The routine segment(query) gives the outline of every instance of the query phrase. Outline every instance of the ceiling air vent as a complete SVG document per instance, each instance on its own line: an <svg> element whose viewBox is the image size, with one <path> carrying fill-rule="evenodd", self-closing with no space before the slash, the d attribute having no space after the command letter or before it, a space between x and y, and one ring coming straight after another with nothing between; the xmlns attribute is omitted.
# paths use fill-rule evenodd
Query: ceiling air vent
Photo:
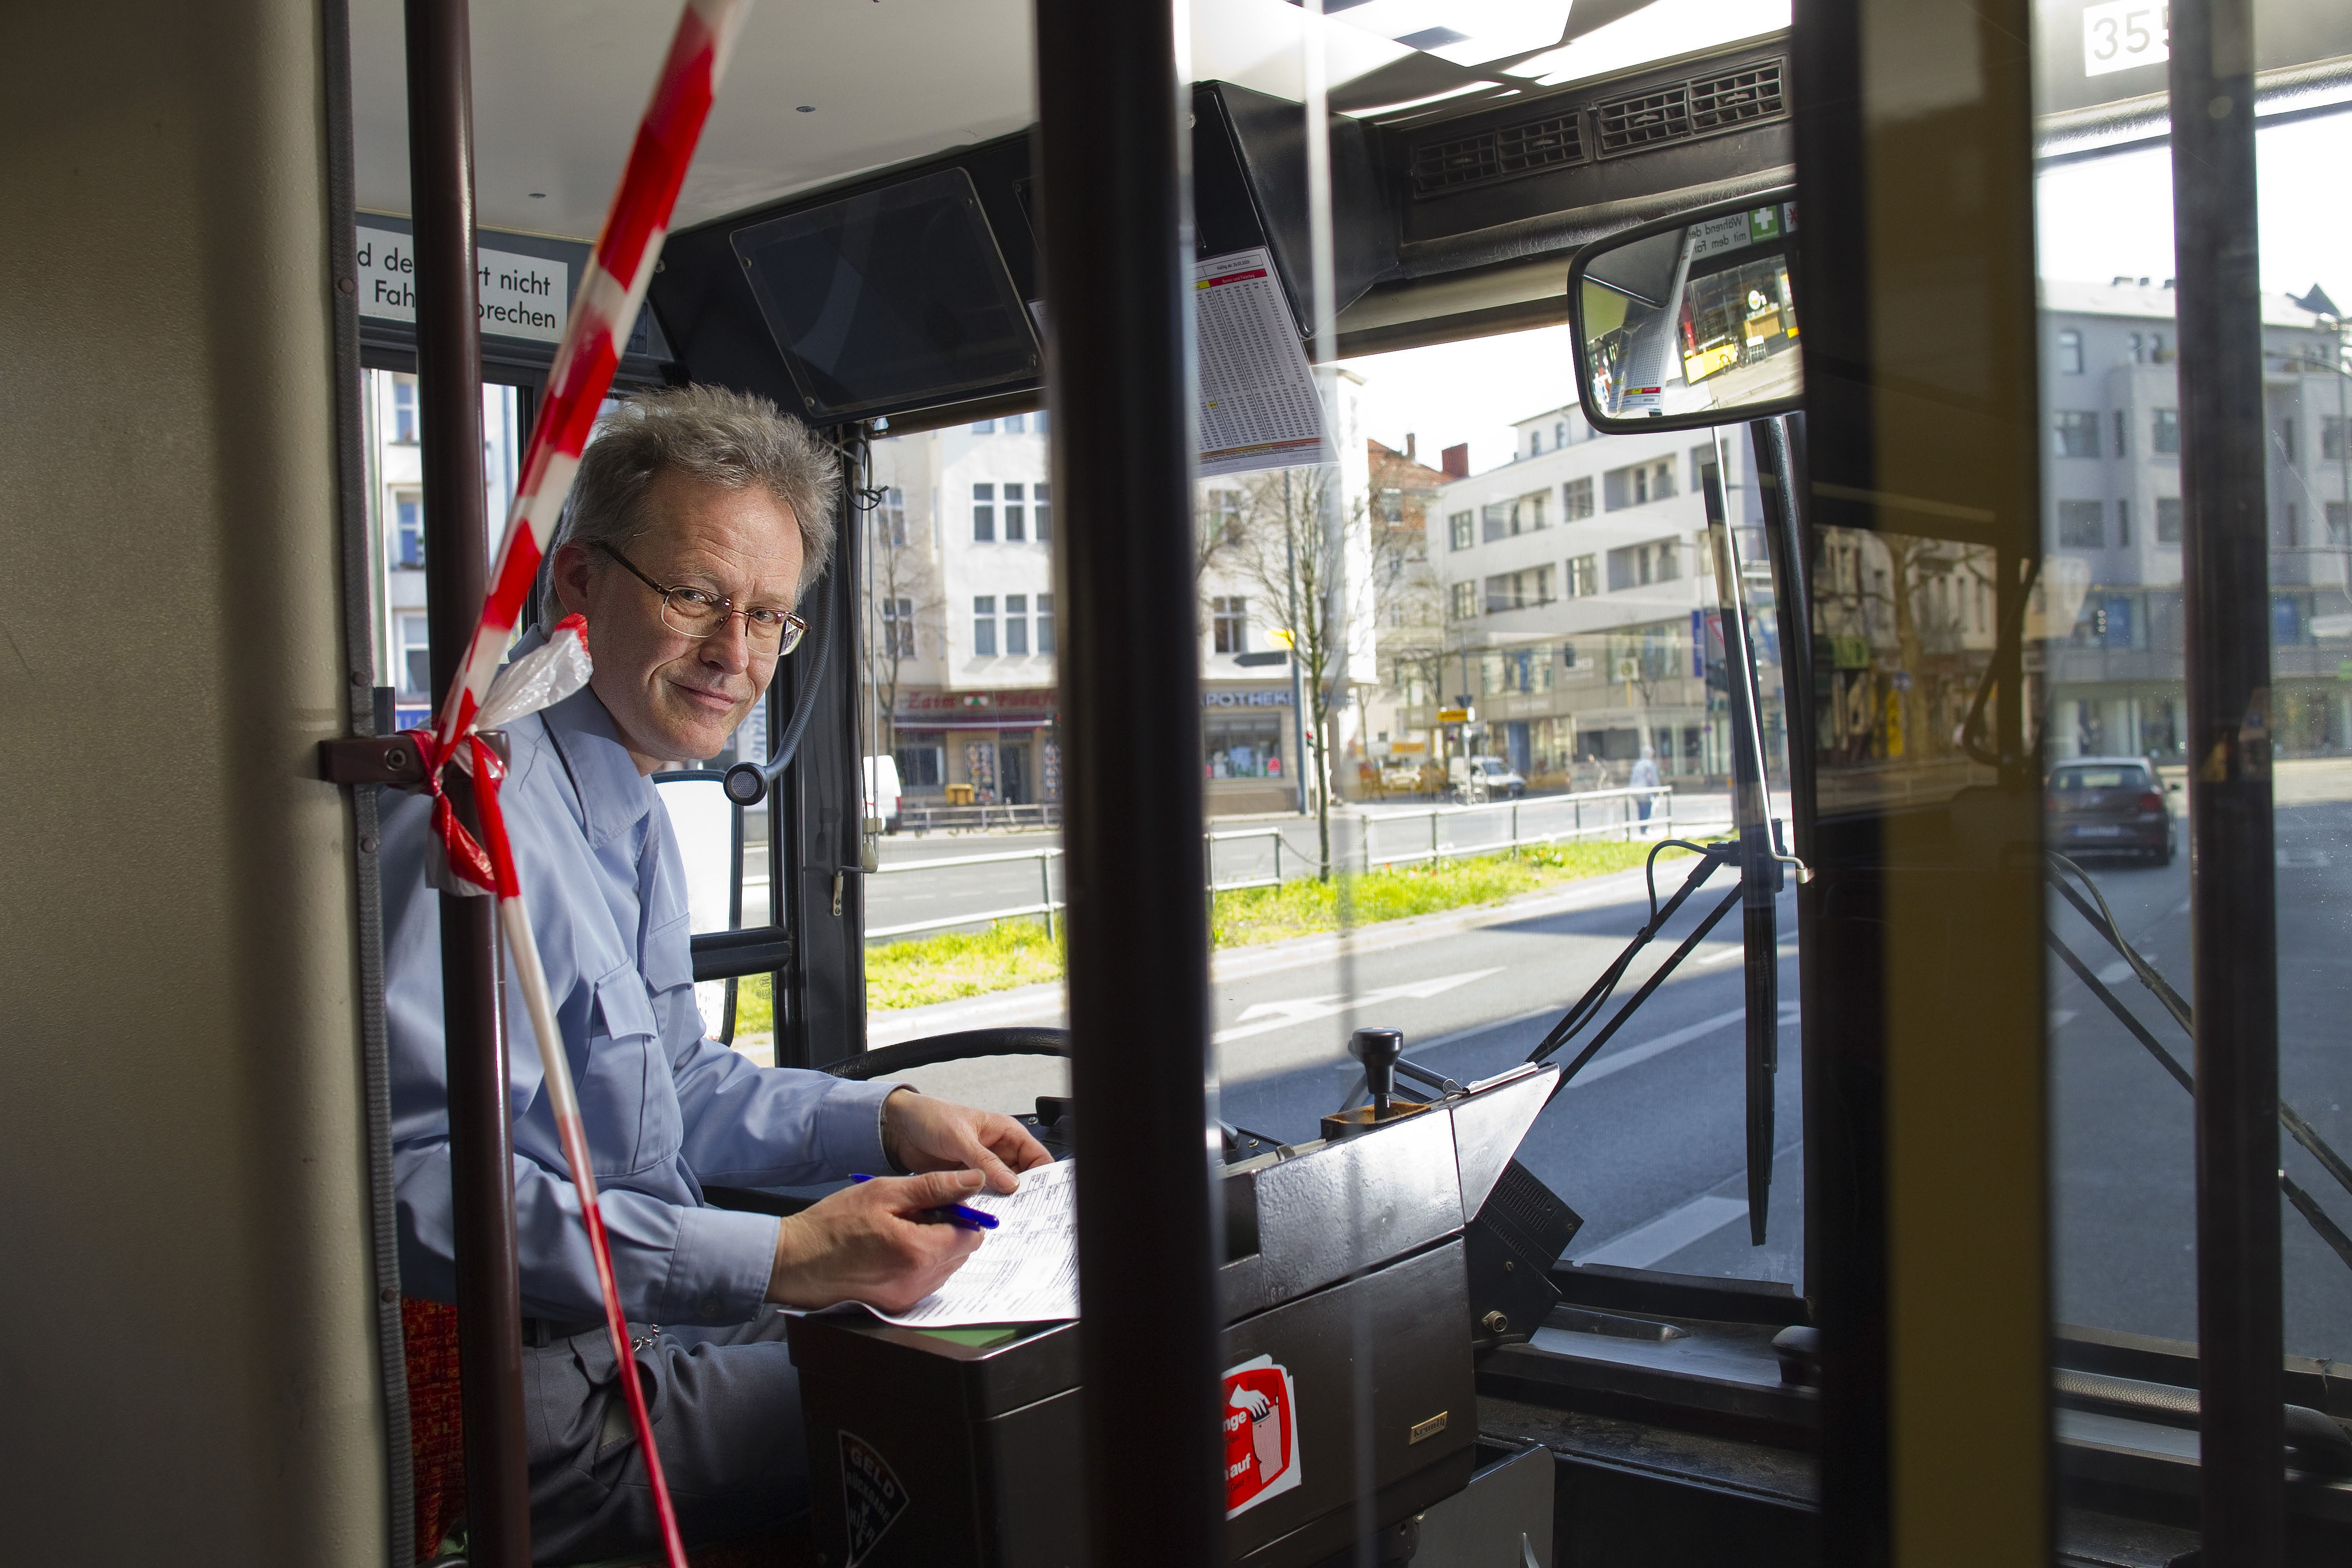
<svg viewBox="0 0 2352 1568"><path fill-rule="evenodd" d="M1581 163L1586 157L1579 114L1573 111L1444 141L1423 143L1414 149L1411 167L1412 188L1416 197L1437 195Z"/></svg>
<svg viewBox="0 0 2352 1568"><path fill-rule="evenodd" d="M1692 80L1688 85L1689 117L1694 135L1781 116L1786 112L1780 61L1774 60L1741 70Z"/></svg>
<svg viewBox="0 0 2352 1568"><path fill-rule="evenodd" d="M1643 150L1661 143L1685 139L1692 135L1690 87L1685 83L1675 83L1643 93L1596 104L1595 109L1600 153L1604 156Z"/></svg>

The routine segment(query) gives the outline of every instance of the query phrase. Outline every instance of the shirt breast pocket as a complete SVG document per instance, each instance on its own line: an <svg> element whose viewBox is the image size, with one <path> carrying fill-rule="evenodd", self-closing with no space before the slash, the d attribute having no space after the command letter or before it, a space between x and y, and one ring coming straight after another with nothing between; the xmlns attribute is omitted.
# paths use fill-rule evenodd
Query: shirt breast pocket
<svg viewBox="0 0 2352 1568"><path fill-rule="evenodd" d="M624 963L593 982L596 1017L589 1048L588 1071L578 1089L592 1152L600 1176L626 1176L674 1159L681 1144L682 1124L676 1089L642 974L633 963Z"/></svg>

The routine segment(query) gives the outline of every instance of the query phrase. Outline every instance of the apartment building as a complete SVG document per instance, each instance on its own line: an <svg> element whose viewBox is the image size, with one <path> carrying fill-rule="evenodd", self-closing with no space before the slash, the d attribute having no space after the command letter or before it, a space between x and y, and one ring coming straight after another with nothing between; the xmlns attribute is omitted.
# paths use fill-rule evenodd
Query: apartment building
<svg viewBox="0 0 2352 1568"><path fill-rule="evenodd" d="M1436 654L1391 659L1391 729L1374 742L1393 759L1414 746L1503 756L1538 789L1622 783L1644 745L1652 749L1662 774L1674 779L1721 778L1729 771L1728 706L1721 682L1721 619L1706 522L1706 485L1727 473L1726 494L1743 560L1761 564L1764 555L1752 453L1745 429L1601 437L1571 404L1517 421L1510 461L1447 484L1432 504L1430 557L1444 591L1444 633ZM1780 721L1776 668L1765 669L1768 730L1776 740ZM1768 625L1758 626L1759 660L1777 665L1776 642ZM1469 710L1468 723L1441 721L1447 710Z"/></svg>
<svg viewBox="0 0 2352 1568"><path fill-rule="evenodd" d="M2186 713L2183 679L2181 439L2170 280L2117 278L2105 284L2050 280L2042 285L2046 574L2063 603L2081 594L2079 607L2051 627L2043 670L2046 755L2149 753L2163 761L2185 761ZM2309 306L2334 310L2316 291L2305 301L2277 294L2263 297L2270 563L2273 602L2273 736L2283 754L2340 753L2352 749L2352 466L2347 466L2347 433L2352 396L2333 325Z"/></svg>

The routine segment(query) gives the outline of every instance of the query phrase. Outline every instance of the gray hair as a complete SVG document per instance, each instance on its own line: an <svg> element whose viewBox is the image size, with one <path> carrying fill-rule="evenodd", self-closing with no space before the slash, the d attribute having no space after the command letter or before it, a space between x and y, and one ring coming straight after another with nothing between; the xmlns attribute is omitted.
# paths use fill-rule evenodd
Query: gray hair
<svg viewBox="0 0 2352 1568"><path fill-rule="evenodd" d="M604 415L583 456L565 521L549 554L562 544L605 545L624 552L650 531L654 521L644 502L656 477L669 470L732 490L757 485L793 513L800 531L804 559L795 594L803 593L828 564L835 536L834 515L841 480L835 456L801 423L763 397L708 385L690 385L631 395ZM551 575L541 586L541 625L552 626L564 614Z"/></svg>

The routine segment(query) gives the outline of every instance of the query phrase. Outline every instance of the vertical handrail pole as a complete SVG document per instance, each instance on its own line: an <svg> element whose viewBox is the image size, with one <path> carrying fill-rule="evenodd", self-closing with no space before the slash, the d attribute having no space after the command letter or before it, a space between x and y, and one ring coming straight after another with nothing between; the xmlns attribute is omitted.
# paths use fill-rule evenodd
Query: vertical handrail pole
<svg viewBox="0 0 2352 1568"><path fill-rule="evenodd" d="M1041 850L1038 855L1041 881L1041 901L1045 910L1045 931L1049 941L1055 937L1055 916L1051 873L1051 858L1049 850Z"/></svg>
<svg viewBox="0 0 2352 1568"><path fill-rule="evenodd" d="M1039 0L1035 9L1038 220L1045 285L1062 638L1059 674L1068 783L1065 816L1067 982L1074 1095L1083 1103L1122 1110L1080 1121L1076 1203L1083 1315L1078 1324L1088 1558L1139 1568L1195 1568L1224 1559L1214 1167L1201 721L1192 547L1195 409L1190 296L1189 140L1173 0Z"/></svg>
<svg viewBox="0 0 2352 1568"><path fill-rule="evenodd" d="M405 15L411 200L414 210L417 344L432 685L436 710L459 671L486 594L488 552L482 441L467 0L407 0ZM528 1568L531 1559L521 1369L520 1289L506 1048L500 1024L493 900L442 894L439 908L463 1421L471 1560L490 1568ZM453 769L446 782L462 814L471 817L472 795L465 777Z"/></svg>
<svg viewBox="0 0 2352 1568"><path fill-rule="evenodd" d="M2277 1016L2268 560L2251 0L2179 0L2171 15L2169 75L2177 262L2190 794L2192 959L2196 997L2195 1106L2203 1560L2209 1568L2250 1568L2284 1560L2282 1243L2277 1174Z"/></svg>

